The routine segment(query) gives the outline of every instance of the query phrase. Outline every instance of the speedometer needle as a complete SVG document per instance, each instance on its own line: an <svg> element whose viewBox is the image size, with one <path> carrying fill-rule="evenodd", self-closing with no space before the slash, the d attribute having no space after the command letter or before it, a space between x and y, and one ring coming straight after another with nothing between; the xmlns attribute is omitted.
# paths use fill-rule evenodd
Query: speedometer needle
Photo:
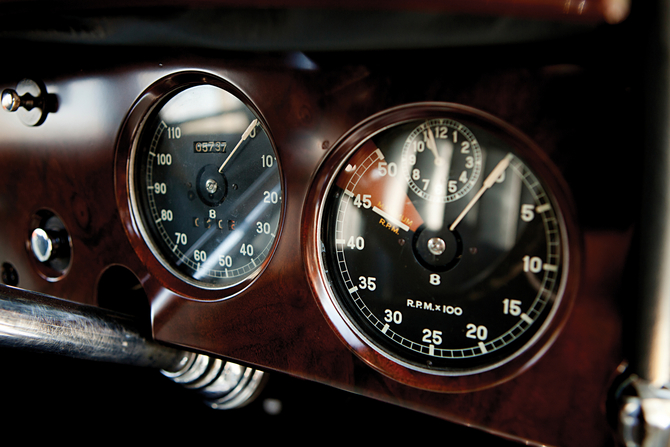
<svg viewBox="0 0 670 447"><path fill-rule="evenodd" d="M219 173L223 173L223 169L232 157L241 144L247 139L259 121L255 118L249 125L242 135L239 141L230 154L226 159L221 166L218 171Z"/></svg>
<svg viewBox="0 0 670 447"><path fill-rule="evenodd" d="M496 181L508 167L513 157L512 153L508 153L494 168L484 181L482 186L477 193L455 220L448 229L453 232L456 227L463 219L484 193L487 190L493 186Z"/></svg>

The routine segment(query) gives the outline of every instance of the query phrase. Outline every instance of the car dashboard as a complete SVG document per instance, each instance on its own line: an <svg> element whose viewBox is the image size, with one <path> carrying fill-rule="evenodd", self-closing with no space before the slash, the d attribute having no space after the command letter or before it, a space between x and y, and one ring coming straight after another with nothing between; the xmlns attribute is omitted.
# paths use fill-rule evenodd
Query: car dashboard
<svg viewBox="0 0 670 447"><path fill-rule="evenodd" d="M613 385L629 360L623 339L636 276L633 270L643 177L641 96L644 58L636 11L625 20L620 1L551 3L428 2L425 6L363 4L307 6L299 2L256 2L244 8L230 2L125 5L109 2L85 8L66 1L61 9L34 2L0 2L9 26L0 32L6 62L0 75L0 89L35 91L47 98L39 111L0 112L0 257L4 284L130 315L156 342L225 359L271 373L267 391L304 406L296 418L282 420L281 430L315 419L324 430L337 432L352 424L382 429L374 416L406 426L407 432L461 433L486 443L572 446L613 444L607 411ZM48 357L5 352L26 369L51 369L64 388L93 387L94 378L115 374L116 397L103 397L104 420L115 421L109 409L154 401L194 425L243 415L242 423L261 419L246 408L223 414L201 409L197 400L159 376L143 377L116 366L88 366ZM58 419L81 418L96 405L84 391ZM31 415L26 399L68 400L69 393L43 390L10 404ZM433 230L431 212L444 209L452 228ZM208 112L210 97L220 95L234 112ZM2 374L5 382L36 380L26 370ZM37 238L42 236L56 247L40 260ZM464 290L466 281L485 296L472 302ZM166 388L152 395L148 390L154 379ZM508 182L517 193L499 193ZM514 231L501 227L504 220L513 221ZM389 330L407 342L393 343ZM444 172L444 150L452 157ZM395 209L389 196L402 196Z"/></svg>

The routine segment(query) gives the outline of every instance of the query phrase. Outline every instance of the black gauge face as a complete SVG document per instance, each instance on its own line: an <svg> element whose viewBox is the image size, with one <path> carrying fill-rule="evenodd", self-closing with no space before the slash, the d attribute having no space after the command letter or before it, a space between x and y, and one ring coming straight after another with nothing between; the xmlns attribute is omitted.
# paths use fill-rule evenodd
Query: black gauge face
<svg viewBox="0 0 670 447"><path fill-rule="evenodd" d="M417 125L408 135L403 146L401 166L410 189L425 200L448 203L459 199L471 190L479 178L482 167L482 159L481 150L475 136L463 125L450 119L431 119Z"/></svg>
<svg viewBox="0 0 670 447"><path fill-rule="evenodd" d="M282 191L278 165L272 143L258 118L243 102L225 90L212 85L201 85L188 88L175 94L157 108L146 121L133 151L134 212L141 223L142 234L155 255L168 270L191 284L208 288L223 288L238 284L258 273L269 256L277 234L282 208Z"/></svg>
<svg viewBox="0 0 670 447"><path fill-rule="evenodd" d="M432 115L426 119L405 121L386 127L356 145L333 179L320 214L321 260L334 302L345 320L362 339L385 356L412 369L446 375L462 375L489 370L519 355L542 333L561 299L568 259L562 215L549 190L510 140L470 121Z"/></svg>

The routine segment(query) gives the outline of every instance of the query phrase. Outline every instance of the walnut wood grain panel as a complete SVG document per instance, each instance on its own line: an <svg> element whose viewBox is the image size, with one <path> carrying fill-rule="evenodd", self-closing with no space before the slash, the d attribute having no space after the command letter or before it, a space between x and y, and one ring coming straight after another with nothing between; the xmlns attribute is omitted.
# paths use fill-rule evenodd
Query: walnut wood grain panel
<svg viewBox="0 0 670 447"><path fill-rule="evenodd" d="M462 71L442 73L440 58L430 59L425 70L397 63L414 53L368 55L314 55L317 70L304 70L290 65L281 55L160 54L126 51L121 59L111 51L65 57L71 70L54 68L44 80L49 90L60 97L60 109L38 128L25 128L12 114L0 114L0 257L1 262L12 262L20 272L20 286L80 302L94 302L98 277L111 265L124 265L140 279L150 300L153 329L158 340L213 353L272 370L282 371L521 439L566 446L601 445L609 436L601 409L610 379L620 361L620 323L614 299L626 255L636 189L611 183L606 196L590 187L606 174L580 162L587 151L598 153L600 147L617 147L616 137L604 131L610 119L627 116L625 81L612 76L607 67L593 71L578 65L524 66L524 52L506 60L508 68L498 68L498 57L480 61L493 52L468 50L449 54L480 60ZM484 110L521 129L550 155L572 187L585 241L584 274L573 310L558 340L534 366L508 383L475 393L445 394L423 391L394 382L359 361L334 333L312 295L303 258L301 228L305 202L315 170L340 137L356 123L379 111L398 104L429 100L451 101ZM173 277L143 252L127 206L126 168L129 138L120 137L127 113L150 85L172 73L196 69L222 77L246 94L261 112L275 140L285 179L285 213L277 249L264 274L238 295L223 301L199 301L199 291L175 284ZM47 282L33 269L26 244L30 215L43 207L60 215L73 238L73 262L68 274L60 281ZM635 160L607 161L610 172L636 172ZM19 74L8 71L0 80L2 88L10 87ZM616 213L610 205L609 195L616 198Z"/></svg>

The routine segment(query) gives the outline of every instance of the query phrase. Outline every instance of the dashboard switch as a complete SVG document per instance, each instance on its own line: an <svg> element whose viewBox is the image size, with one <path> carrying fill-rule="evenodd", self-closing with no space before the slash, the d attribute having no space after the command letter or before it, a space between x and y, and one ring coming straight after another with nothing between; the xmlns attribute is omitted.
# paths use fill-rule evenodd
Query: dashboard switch
<svg viewBox="0 0 670 447"><path fill-rule="evenodd" d="M67 270L70 264L72 250L70 236L61 219L49 210L44 209L37 212L33 217L26 243L27 250L32 256L34 266L41 276L50 281L56 280L63 276Z"/></svg>
<svg viewBox="0 0 670 447"><path fill-rule="evenodd" d="M16 90L10 89L3 90L1 97L2 108L8 112L17 112L18 116L22 123L29 126L39 126L44 122L49 112L56 111L56 95L48 94L44 85L40 82L30 79L24 79L18 83Z"/></svg>
<svg viewBox="0 0 670 447"><path fill-rule="evenodd" d="M53 232L49 232L41 228L37 228L32 232L31 239L31 247L33 255L41 262L47 262L55 257L61 245L61 239L57 233Z"/></svg>

